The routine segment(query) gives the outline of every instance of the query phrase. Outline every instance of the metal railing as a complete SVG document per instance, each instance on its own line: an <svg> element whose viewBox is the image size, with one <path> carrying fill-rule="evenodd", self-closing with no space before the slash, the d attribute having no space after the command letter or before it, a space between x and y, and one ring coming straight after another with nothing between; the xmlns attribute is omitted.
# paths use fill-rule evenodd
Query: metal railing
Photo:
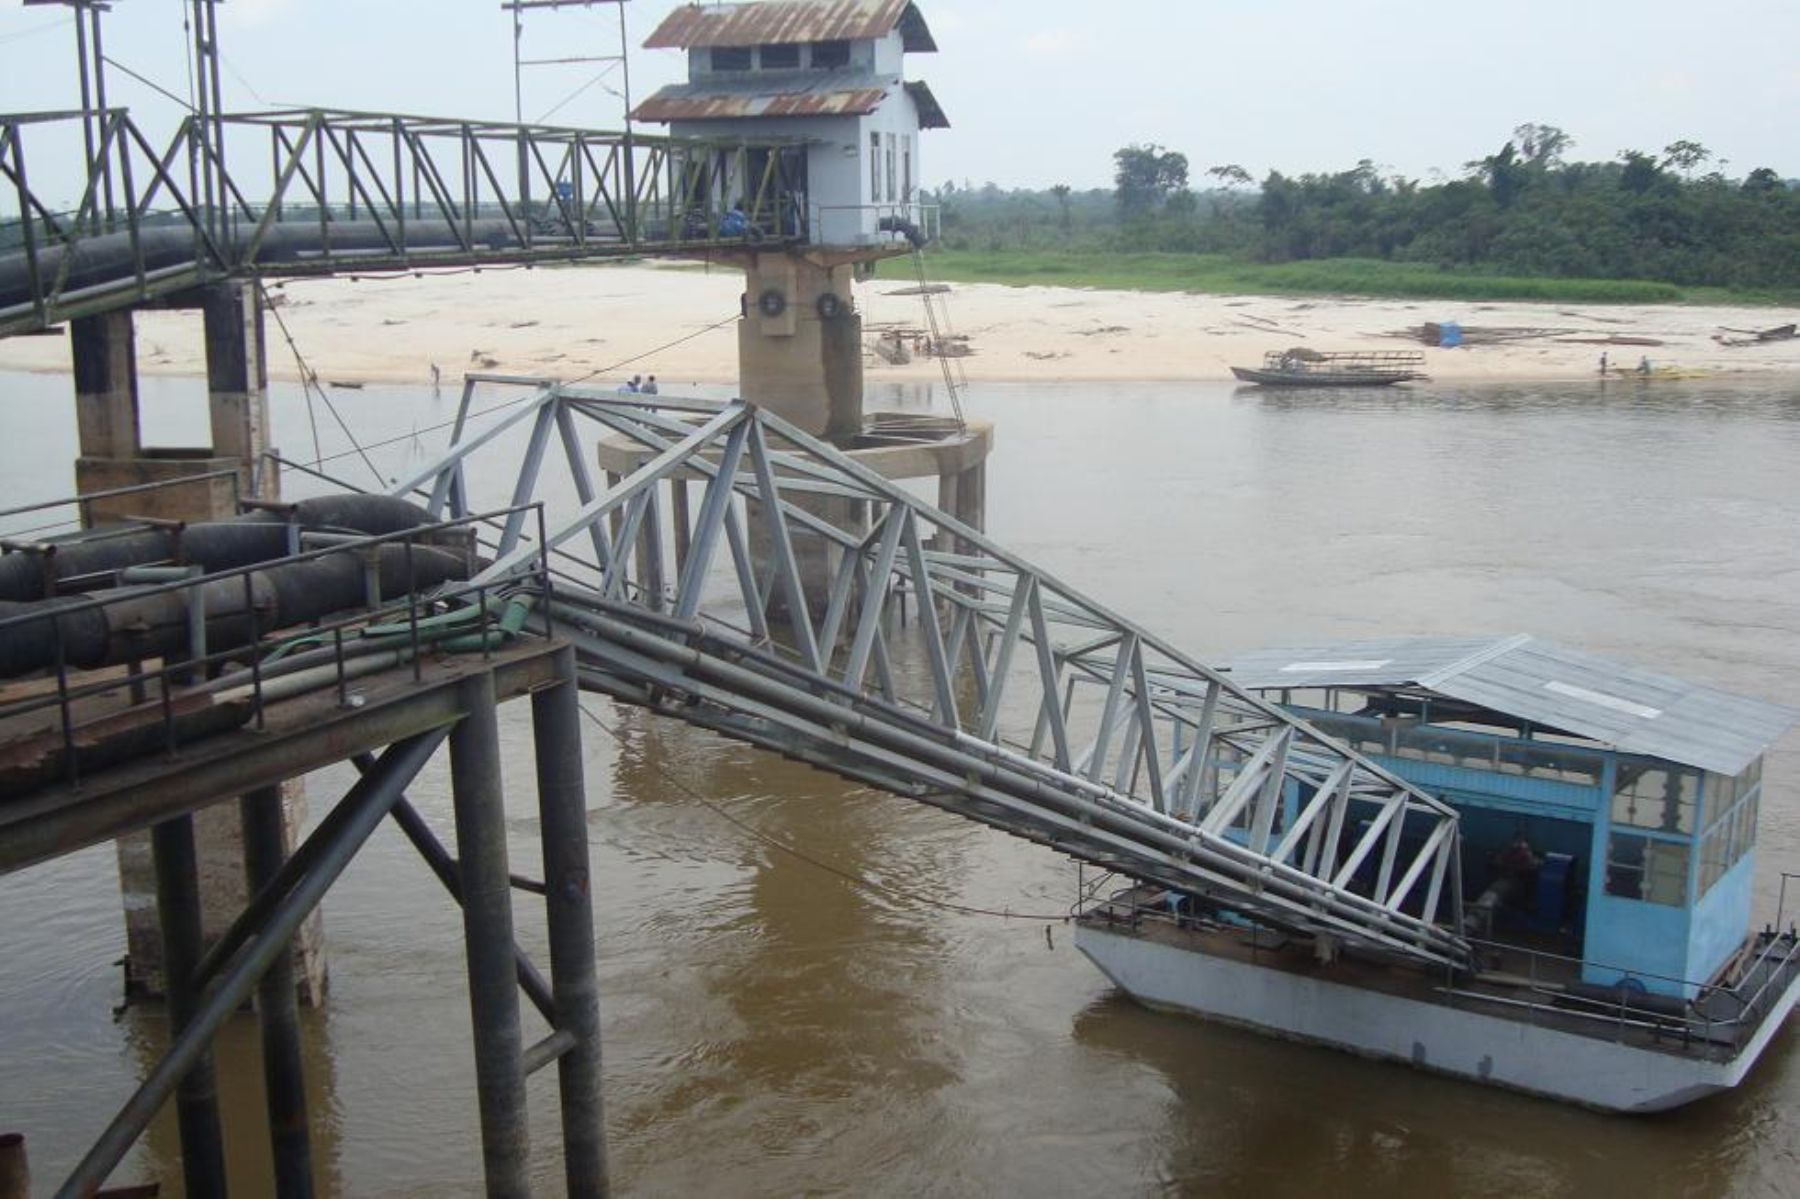
<svg viewBox="0 0 1800 1199"><path fill-rule="evenodd" d="M39 628L53 640L46 692L0 704L0 724L53 710L61 760L55 776L73 786L82 780L80 735L92 722L117 720L122 709L137 712L154 703L162 751L173 756L191 739L183 734L184 703L194 696L240 700L249 706L240 722L263 728L268 705L295 693L336 689L339 706L356 707L348 686L354 678L409 663L415 681L422 678L425 648L440 646L489 656L500 639L530 631L523 618L496 627L494 602L528 596L547 611L555 594L548 557L543 505L527 503L432 523L380 536L317 534L320 547L211 574L183 566L122 570L118 582L145 581L116 592L103 592L0 619L0 637L17 628ZM340 618L261 628L254 577L263 571L347 555L362 556L365 563L389 546L399 546L405 556L405 595L381 595L379 573L366 589L363 606ZM70 664L66 631L72 619L159 595L175 595L184 606L188 626L184 653L130 659L121 678L115 666L84 670ZM416 549L445 550L448 539L482 522L530 517L536 524L538 556L504 583L464 579L420 587L413 563ZM242 588L242 608L208 614L204 590L237 580ZM220 649L206 645L209 622L228 619L247 623L247 636ZM233 663L240 668L210 679L213 669ZM84 720L81 704L101 709ZM266 639L278 631L290 634L274 644ZM316 535L301 532L303 548ZM200 736L222 731L207 725ZM551 635L541 624L536 635Z"/></svg>
<svg viewBox="0 0 1800 1199"><path fill-rule="evenodd" d="M1489 982L1486 990L1469 985L1484 982L1479 968L1460 981L1452 975L1430 989L1445 1000L1493 1005L1522 1013L1527 1024L1550 1023L1581 1034L1619 1039L1630 1033L1642 1034L1660 1047L1704 1051L1720 1045L1735 1050L1752 1037L1786 991L1800 979L1800 938L1792 932L1756 934L1756 949L1741 965L1735 985L1704 982L1550 953L1507 942L1468 938L1477 953L1510 959L1525 958L1524 975L1508 970L1508 982ZM1146 922L1182 929L1245 930L1165 903L1140 903L1137 888L1114 890L1117 875L1107 871L1091 878L1078 873L1077 897L1070 909L1071 919L1098 919L1134 930ZM1639 981L1662 982L1694 993L1678 1012L1646 1008L1637 989L1625 984L1611 987L1611 997L1567 991L1566 981L1579 978L1584 967ZM1722 1004L1731 1007L1729 1014L1710 1014L1708 1007Z"/></svg>
<svg viewBox="0 0 1800 1199"><path fill-rule="evenodd" d="M793 228L799 198L778 168L783 143L697 139L337 110L297 110L184 119L167 143L155 142L123 108L90 115L79 112L0 114L0 335L26 331L232 276L313 274L515 264L743 244L747 235L728 233L734 206L767 238L803 238L806 230ZM84 172L72 181L51 174L90 127L98 140ZM60 192L80 197L72 208L54 198Z"/></svg>
<svg viewBox="0 0 1800 1199"><path fill-rule="evenodd" d="M35 513L51 512L66 508L74 510L74 516L26 529L0 533L0 548L12 552L25 546L24 538L72 526L85 527L94 524L92 506L93 501L115 499L130 495L146 495L161 491L183 488L224 479L230 480L233 508L241 506L241 477L235 468L227 468L146 483L92 491L73 496L15 506L0 510L0 520Z"/></svg>

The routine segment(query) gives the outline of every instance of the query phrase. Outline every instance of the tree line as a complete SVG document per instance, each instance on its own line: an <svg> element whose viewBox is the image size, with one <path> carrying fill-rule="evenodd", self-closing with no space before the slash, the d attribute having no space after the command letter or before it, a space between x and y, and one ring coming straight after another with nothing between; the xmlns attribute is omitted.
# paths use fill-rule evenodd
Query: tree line
<svg viewBox="0 0 1800 1199"><path fill-rule="evenodd" d="M1077 191L1063 184L1033 190L946 184L936 192L948 248L987 251L1060 248L1226 254L1264 263L1366 257L1507 275L1656 280L1679 285L1786 291L1800 290L1800 186L1765 166L1734 177L1697 141L1677 140L1658 153L1630 149L1607 161L1572 161L1573 138L1556 126L1525 124L1495 152L1466 164L1460 177L1426 182L1386 172L1368 158L1341 172L1287 174L1272 170L1259 183L1238 163L1210 166L1196 189L1186 155L1156 144L1130 144L1114 153L1114 188Z"/></svg>

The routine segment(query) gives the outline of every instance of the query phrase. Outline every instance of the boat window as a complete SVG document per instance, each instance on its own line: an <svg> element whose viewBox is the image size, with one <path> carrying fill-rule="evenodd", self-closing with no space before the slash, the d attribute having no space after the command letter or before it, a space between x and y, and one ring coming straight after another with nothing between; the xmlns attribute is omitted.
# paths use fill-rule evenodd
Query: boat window
<svg viewBox="0 0 1800 1199"><path fill-rule="evenodd" d="M1609 837L1606 868L1605 891L1610 896L1682 907L1686 900L1686 884L1690 847L1686 843L1661 840L1638 834L1614 832Z"/></svg>
<svg viewBox="0 0 1800 1199"><path fill-rule="evenodd" d="M800 45L796 43L763 45L760 49L760 65L763 70L796 69L800 67Z"/></svg>
<svg viewBox="0 0 1800 1199"><path fill-rule="evenodd" d="M1719 814L1711 820L1701 840L1701 872L1699 882L1699 893L1703 894L1754 848L1760 802L1760 789L1753 783L1745 784L1752 776L1748 771L1737 779L1738 800L1733 806L1718 808Z"/></svg>
<svg viewBox="0 0 1800 1199"><path fill-rule="evenodd" d="M711 49L711 66L713 71L747 71L752 69L752 50L748 47L734 47L716 46Z"/></svg>
<svg viewBox="0 0 1800 1199"><path fill-rule="evenodd" d="M1621 760L1618 766L1617 781L1611 807L1612 824L1685 833L1693 833L1700 786L1699 774L1659 762Z"/></svg>
<svg viewBox="0 0 1800 1199"><path fill-rule="evenodd" d="M846 41L828 41L811 44L811 66L817 69L832 69L846 67L850 64L850 43Z"/></svg>

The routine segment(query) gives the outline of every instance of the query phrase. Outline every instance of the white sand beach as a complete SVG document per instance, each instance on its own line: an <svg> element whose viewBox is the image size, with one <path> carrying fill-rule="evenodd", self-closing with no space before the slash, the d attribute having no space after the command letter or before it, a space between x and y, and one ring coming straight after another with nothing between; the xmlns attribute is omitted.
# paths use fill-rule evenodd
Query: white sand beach
<svg viewBox="0 0 1800 1199"><path fill-rule="evenodd" d="M1299 345L1322 351L1424 348L1391 334L1429 322L1545 331L1525 340L1426 352L1428 373L1440 381L1592 378L1604 351L1615 366L1635 367L1641 357L1684 372L1800 372L1800 339L1737 347L1720 344L1724 331L1762 329L1796 319L1789 309L1677 306L1631 306L1371 300L1343 297L1257 297L956 284L942 297L952 328L969 340L963 367L970 381L1226 379L1231 365L1256 365L1264 352ZM393 277L336 278L271 284L282 321L321 380L349 382L428 382L435 364L447 380L473 369L569 379L591 375L607 381L653 372L667 386L736 381L736 318L744 282L737 269L632 264ZM139 368L146 373L196 375L204 372L197 313L147 311L138 316ZM922 302L902 277L859 284L856 301L868 333L924 326ZM63 335L0 340L0 369L63 371L69 367ZM927 356L898 367L869 355L870 382L937 379L941 366ZM271 319L269 363L273 378L296 379L300 372L276 322ZM1655 339L1657 346L1597 344L1613 336Z"/></svg>

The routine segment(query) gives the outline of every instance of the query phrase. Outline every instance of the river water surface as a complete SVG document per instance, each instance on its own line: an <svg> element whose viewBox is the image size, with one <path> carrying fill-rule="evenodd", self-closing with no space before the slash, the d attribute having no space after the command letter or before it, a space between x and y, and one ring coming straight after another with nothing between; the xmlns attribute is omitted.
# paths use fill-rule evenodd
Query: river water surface
<svg viewBox="0 0 1800 1199"><path fill-rule="evenodd" d="M588 779L605 1035L608 1132L618 1190L643 1195L927 1194L1590 1195L1792 1195L1800 1192L1800 1055L1790 1028L1739 1092L1656 1118L1612 1118L1143 1010L1114 992L1052 919L1072 902L1076 868L1047 850L589 696ZM980 386L967 403L998 426L988 488L990 530L1002 543L1206 659L1273 641L1418 633L1532 633L1771 700L1800 705L1800 386L1760 383L1418 388L1389 394L1269 395L1212 384ZM395 829L382 829L325 902L332 996L306 1018L318 1172L327 1195L465 1195L479 1192L478 1135L458 913ZM115 1013L123 939L113 852L104 846L0 880L0 1129L27 1132L41 1187L58 1180L123 1100L166 1036L154 1009ZM70 493L74 427L67 379L0 374L0 506ZM332 397L391 475L442 444L454 396L373 387ZM267 1194L254 1024L241 1017L219 1054L237 1194ZM1758 918L1773 918L1779 869L1800 869L1800 738L1789 737L1768 760L1758 866ZM506 710L515 869L532 873L537 856L526 705ZM204 440L205 410L196 384L146 381L148 440L174 445ZM535 1169L546 1193L560 1189L553 1071L532 1080ZM167 1112L117 1178L171 1180L177 1139ZM275 390L277 440L292 457L312 458L313 430L296 389ZM437 763L411 795L448 836L446 769ZM350 782L341 769L310 780L314 816ZM519 896L520 939L547 961L531 896ZM353 455L328 467L366 484L371 469ZM474 489L497 501L511 479L475 479ZM323 452L345 449L321 408ZM945 904L1027 913L1010 921Z"/></svg>

